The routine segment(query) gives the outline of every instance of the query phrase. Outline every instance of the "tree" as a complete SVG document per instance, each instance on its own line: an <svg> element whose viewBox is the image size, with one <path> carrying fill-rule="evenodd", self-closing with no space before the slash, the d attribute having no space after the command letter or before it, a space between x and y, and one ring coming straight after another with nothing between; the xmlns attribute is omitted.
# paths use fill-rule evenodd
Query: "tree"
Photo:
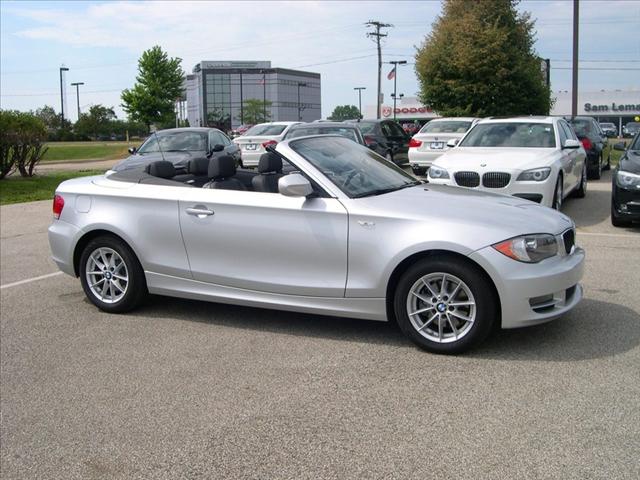
<svg viewBox="0 0 640 480"><path fill-rule="evenodd" d="M541 70L541 61L534 51L534 23L527 12L521 15L515 10L519 0L486 0L473 2L466 0L445 0L443 15L436 20L432 30L416 53L416 71L420 86L419 99L443 116L498 116L548 114L551 105L550 91L544 80Z"/></svg>
<svg viewBox="0 0 640 480"><path fill-rule="evenodd" d="M336 106L332 114L328 118L329 120L340 121L352 119L360 119L360 112L357 106L349 105L343 105L341 106Z"/></svg>
<svg viewBox="0 0 640 480"><path fill-rule="evenodd" d="M75 124L74 129L79 136L96 139L101 135L107 135L111 133L112 123L117 119L113 108L106 107L100 104L91 106L88 113L83 113Z"/></svg>
<svg viewBox="0 0 640 480"><path fill-rule="evenodd" d="M170 58L159 46L155 46L144 52L138 62L138 75L136 79L136 83L133 88L123 90L121 97L124 110L128 113L131 120L145 123L149 127L152 123L163 124L170 124L174 117L174 104L183 94L183 74L180 58Z"/></svg>
<svg viewBox="0 0 640 480"><path fill-rule="evenodd" d="M267 101L256 99L246 99L243 104L243 113L242 118L238 116L236 120L245 122L243 124L253 124L253 125L270 121L271 115L271 110L272 102L267 100Z"/></svg>
<svg viewBox="0 0 640 480"><path fill-rule="evenodd" d="M213 107L207 114L206 123L208 127L217 128L223 131L227 131L231 129L231 118L229 114L225 112L222 108L217 107Z"/></svg>
<svg viewBox="0 0 640 480"><path fill-rule="evenodd" d="M0 110L0 180L17 168L23 178L33 176L35 167L47 150L44 144L47 134L46 126L42 120L30 112L8 111Z"/></svg>

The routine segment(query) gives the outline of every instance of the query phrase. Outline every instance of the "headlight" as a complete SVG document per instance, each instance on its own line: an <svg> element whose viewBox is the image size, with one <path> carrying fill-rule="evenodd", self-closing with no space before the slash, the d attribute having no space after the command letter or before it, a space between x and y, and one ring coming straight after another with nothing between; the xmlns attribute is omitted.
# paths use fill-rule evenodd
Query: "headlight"
<svg viewBox="0 0 640 480"><path fill-rule="evenodd" d="M540 168L532 169L524 171L517 177L517 181L536 181L540 182L546 180L549 176L552 169L548 167L543 167L545 168Z"/></svg>
<svg viewBox="0 0 640 480"><path fill-rule="evenodd" d="M435 179L449 179L449 175L447 170L433 165L429 168L429 177Z"/></svg>
<svg viewBox="0 0 640 480"><path fill-rule="evenodd" d="M640 175L624 171L618 171L616 175L616 181L619 186L625 188L634 188L632 187L640 188Z"/></svg>
<svg viewBox="0 0 640 480"><path fill-rule="evenodd" d="M536 263L548 258L556 255L558 251L558 246L555 236L548 234L533 234L513 238L493 245L491 246L501 253L515 260L528 263Z"/></svg>

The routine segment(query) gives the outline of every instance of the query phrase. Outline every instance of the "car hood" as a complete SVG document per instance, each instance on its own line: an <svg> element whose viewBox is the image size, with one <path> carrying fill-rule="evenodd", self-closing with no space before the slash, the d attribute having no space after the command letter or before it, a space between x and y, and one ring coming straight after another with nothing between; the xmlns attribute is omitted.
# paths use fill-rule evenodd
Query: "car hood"
<svg viewBox="0 0 640 480"><path fill-rule="evenodd" d="M624 155L624 157L620 160L619 167L620 170L625 171L636 174L640 174L640 150L632 150L634 151L628 150Z"/></svg>
<svg viewBox="0 0 640 480"><path fill-rule="evenodd" d="M478 249L503 240L524 234L541 233L559 234L574 225L569 217L561 213L533 202L516 197L444 185L423 184L386 194L351 200L358 211L355 216L359 213L371 212L372 216L422 222L429 229L439 229L443 236L452 235L448 232L460 232L466 246L472 250ZM362 202L359 206L356 202Z"/></svg>
<svg viewBox="0 0 640 480"><path fill-rule="evenodd" d="M548 162L556 155L557 150L553 148L493 148L471 147L458 147L449 150L437 159L433 164L453 171L470 170L475 171L486 168L506 170L523 169L547 166Z"/></svg>
<svg viewBox="0 0 640 480"><path fill-rule="evenodd" d="M158 161L164 160L172 162L177 168L186 168L188 162L193 158L201 157L206 155L206 152L188 151L180 152L165 152L161 153L157 152L142 155L136 154L132 155L115 165L112 169L116 171L120 171L137 168L142 168L151 163Z"/></svg>

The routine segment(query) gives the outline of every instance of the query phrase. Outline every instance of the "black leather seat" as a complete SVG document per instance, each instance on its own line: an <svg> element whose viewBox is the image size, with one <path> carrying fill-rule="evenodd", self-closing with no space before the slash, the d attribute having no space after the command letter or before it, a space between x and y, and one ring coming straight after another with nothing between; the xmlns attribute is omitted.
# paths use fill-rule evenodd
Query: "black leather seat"
<svg viewBox="0 0 640 480"><path fill-rule="evenodd" d="M209 159L208 174L210 181L201 187L204 188L234 190L247 190L243 183L237 179L233 178L236 173L236 161L233 157L226 155Z"/></svg>
<svg viewBox="0 0 640 480"><path fill-rule="evenodd" d="M209 158L205 157L200 157L198 158L194 158L189 161L186 168L187 174L175 175L174 180L186 183L196 187L201 187L208 182L209 178L208 174Z"/></svg>
<svg viewBox="0 0 640 480"><path fill-rule="evenodd" d="M262 155L259 160L258 169L259 174L252 179L252 185L254 190L258 192L274 193L278 193L278 180L283 176L282 171L283 166L281 158L277 155L271 152L267 152Z"/></svg>
<svg viewBox="0 0 640 480"><path fill-rule="evenodd" d="M155 177L167 179L173 178L176 174L176 170L172 162L161 160L151 163L145 167L145 172Z"/></svg>

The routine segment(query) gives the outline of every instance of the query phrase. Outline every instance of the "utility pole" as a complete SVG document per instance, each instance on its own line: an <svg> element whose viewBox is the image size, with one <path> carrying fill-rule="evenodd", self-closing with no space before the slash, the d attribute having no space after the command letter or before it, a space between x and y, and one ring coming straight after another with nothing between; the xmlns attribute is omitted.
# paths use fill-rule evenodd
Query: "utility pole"
<svg viewBox="0 0 640 480"><path fill-rule="evenodd" d="M572 70L572 107L571 114L573 118L577 115L578 93L578 71L579 49L579 0L573 0L573 47Z"/></svg>
<svg viewBox="0 0 640 480"><path fill-rule="evenodd" d="M69 68L63 66L59 68L60 78L60 83L61 105L61 128L65 127L64 126L64 92L63 87L64 89L63 76L63 72L68 71L69 71Z"/></svg>
<svg viewBox="0 0 640 480"><path fill-rule="evenodd" d="M241 125L244 125L244 112L243 107L244 109L243 92L243 79L242 72L241 70L239 74L240 82L240 119Z"/></svg>
<svg viewBox="0 0 640 480"><path fill-rule="evenodd" d="M382 63L381 42L381 38L386 37L387 33L381 33L381 28L388 28L394 25L371 20L364 25L374 27L375 30L367 33L368 38L373 38L377 45L378 63L377 95L377 119L381 119L381 77Z"/></svg>
<svg viewBox="0 0 640 480"><path fill-rule="evenodd" d="M76 83L71 83L71 86L75 86L76 87L77 101L77 107L78 121L80 118L80 111L79 92L79 86L85 84L82 82L74 82Z"/></svg>
<svg viewBox="0 0 640 480"><path fill-rule="evenodd" d="M353 87L355 88L353 89L358 91L359 105L359 114L361 120L363 117L361 107L361 92L367 88L365 87Z"/></svg>
<svg viewBox="0 0 640 480"><path fill-rule="evenodd" d="M403 60L399 61L391 61L387 63L394 65L394 70L393 68L394 76L394 83L393 104L393 115L394 121L396 120L396 116L397 84L397 77L398 75L397 66L407 64L407 60Z"/></svg>
<svg viewBox="0 0 640 480"><path fill-rule="evenodd" d="M298 113L298 121L302 121L302 111L300 95L300 87L305 86L306 88L307 84L307 83L298 81L297 84Z"/></svg>

